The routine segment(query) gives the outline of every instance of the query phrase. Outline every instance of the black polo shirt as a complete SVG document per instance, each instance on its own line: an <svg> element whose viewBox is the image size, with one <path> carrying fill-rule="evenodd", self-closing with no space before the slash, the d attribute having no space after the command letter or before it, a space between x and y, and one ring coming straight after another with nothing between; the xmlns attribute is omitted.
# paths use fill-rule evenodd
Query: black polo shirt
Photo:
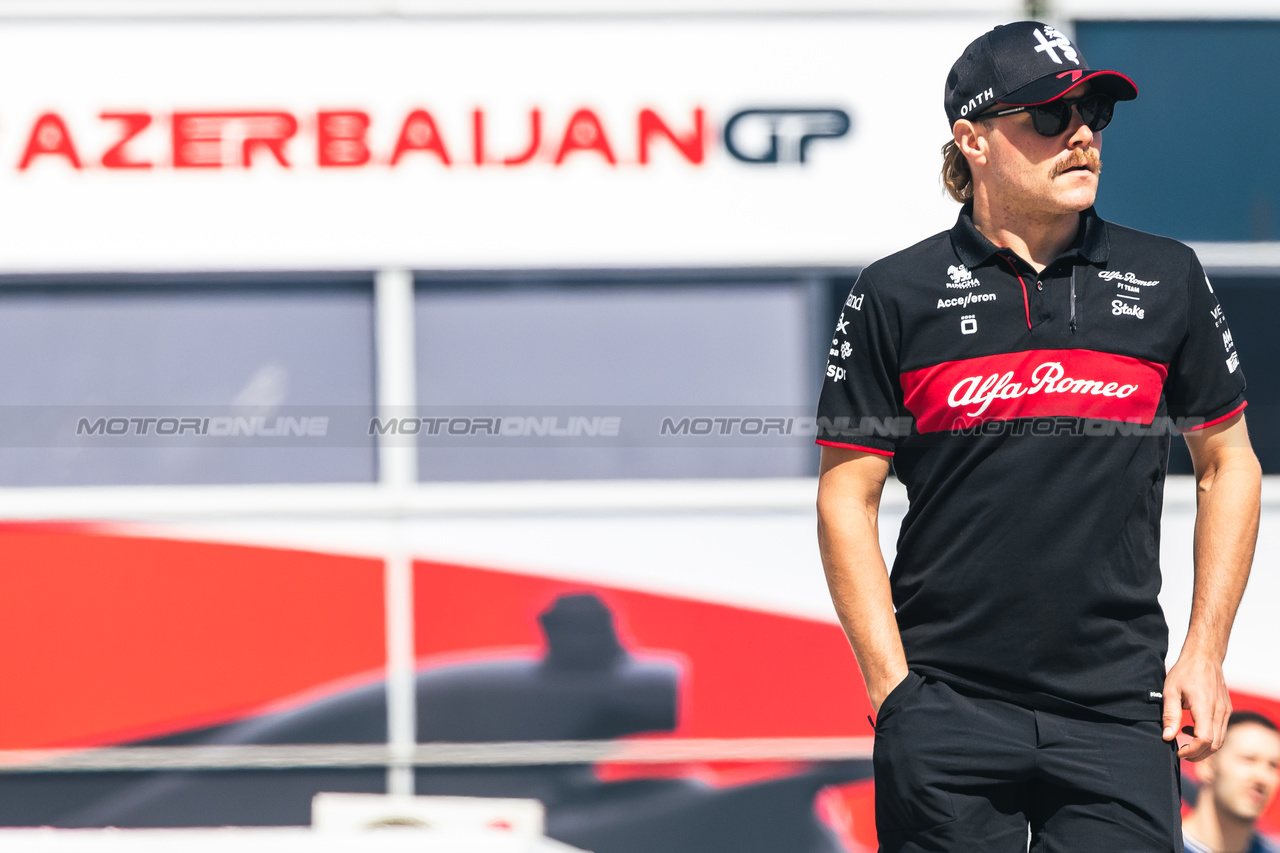
<svg viewBox="0 0 1280 853"><path fill-rule="evenodd" d="M866 267L847 298L831 344L818 411L819 443L891 456L910 499L890 577L898 624L911 668L1035 706L1068 710L1082 706L1127 719L1158 719L1168 632L1157 597L1160 588L1159 527L1171 429L1202 429L1243 410L1245 382L1217 297L1192 250L1175 241L1107 223L1088 209L1073 245L1039 274L1009 249L996 247L975 229L967 206L954 228Z"/></svg>

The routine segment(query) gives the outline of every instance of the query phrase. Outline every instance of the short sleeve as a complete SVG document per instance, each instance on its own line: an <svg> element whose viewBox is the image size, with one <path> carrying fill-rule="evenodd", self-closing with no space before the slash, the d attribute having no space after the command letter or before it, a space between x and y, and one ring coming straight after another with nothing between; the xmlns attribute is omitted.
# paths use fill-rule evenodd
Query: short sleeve
<svg viewBox="0 0 1280 853"><path fill-rule="evenodd" d="M868 272L864 270L857 280L843 306L830 345L817 412L817 443L892 456L899 440L910 432L912 419L900 407L901 394L898 377L898 346L882 302Z"/></svg>
<svg viewBox="0 0 1280 853"><path fill-rule="evenodd" d="M1192 254L1188 285L1188 320L1186 334L1170 368L1165 390L1169 414L1181 431L1199 429L1223 421L1244 409L1246 384L1236 347L1221 306L1209 280L1197 258Z"/></svg>

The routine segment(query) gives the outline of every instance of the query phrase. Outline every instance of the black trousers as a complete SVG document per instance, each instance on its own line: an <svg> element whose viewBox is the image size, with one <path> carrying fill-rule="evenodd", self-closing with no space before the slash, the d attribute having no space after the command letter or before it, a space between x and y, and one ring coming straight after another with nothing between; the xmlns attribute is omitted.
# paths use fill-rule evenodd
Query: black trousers
<svg viewBox="0 0 1280 853"><path fill-rule="evenodd" d="M1026 853L1043 853L1183 853L1180 824L1180 776L1176 745L1164 742L1157 721L1128 722L1054 714L979 695L912 672L884 701L876 725L874 756L876 824L881 853Z"/></svg>

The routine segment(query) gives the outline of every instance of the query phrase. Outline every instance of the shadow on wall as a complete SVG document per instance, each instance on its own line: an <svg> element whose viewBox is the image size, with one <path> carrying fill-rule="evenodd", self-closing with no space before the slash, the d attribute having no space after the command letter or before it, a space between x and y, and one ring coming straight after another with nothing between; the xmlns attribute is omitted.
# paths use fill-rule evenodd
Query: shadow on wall
<svg viewBox="0 0 1280 853"><path fill-rule="evenodd" d="M422 794L537 798L547 807L547 835L572 845L600 853L836 853L845 849L815 814L814 799L823 788L871 776L870 761L816 763L794 774L757 783L715 788L692 778L645 778L603 782L591 765L418 769L415 790ZM611 611L595 594L561 595L539 618L548 649L542 660L503 659L441 667L418 674L418 740L472 742L605 739L675 729L681 671L671 662L638 659L620 643ZM135 773L77 773L0 776L0 824L72 827L131 827L308 824L312 796L321 791L384 792L384 770L302 770ZM386 740L385 687L380 683L334 695L290 711L148 741L152 744L249 744L378 743Z"/></svg>

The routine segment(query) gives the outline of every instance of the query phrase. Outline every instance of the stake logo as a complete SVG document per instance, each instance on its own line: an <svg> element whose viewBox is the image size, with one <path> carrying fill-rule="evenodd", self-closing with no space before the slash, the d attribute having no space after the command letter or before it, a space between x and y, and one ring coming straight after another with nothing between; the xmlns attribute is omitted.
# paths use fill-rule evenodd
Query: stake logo
<svg viewBox="0 0 1280 853"><path fill-rule="evenodd" d="M1144 318L1145 314L1144 308L1124 302L1119 299L1114 299L1111 304L1112 308L1112 314L1115 316L1131 316L1140 320Z"/></svg>

